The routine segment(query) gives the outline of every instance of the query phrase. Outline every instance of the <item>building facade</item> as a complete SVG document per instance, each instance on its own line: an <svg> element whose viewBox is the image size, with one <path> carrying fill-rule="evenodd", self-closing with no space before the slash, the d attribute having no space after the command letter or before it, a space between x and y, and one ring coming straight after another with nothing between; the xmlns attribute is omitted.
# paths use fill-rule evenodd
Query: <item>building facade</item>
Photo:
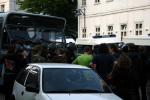
<svg viewBox="0 0 150 100"><path fill-rule="evenodd" d="M107 35L116 34L117 37L122 40L123 37L130 36L142 35L150 33L150 0L78 0L78 9L81 9L82 13L83 11L82 15L78 16L78 38L88 38L97 35ZM83 12L84 13L85 13L85 18L84 16ZM84 11L85 8L85 12Z"/></svg>
<svg viewBox="0 0 150 100"><path fill-rule="evenodd" d="M19 5L16 4L16 0L0 0L0 12L14 11L20 11L25 12L23 10L19 10Z"/></svg>

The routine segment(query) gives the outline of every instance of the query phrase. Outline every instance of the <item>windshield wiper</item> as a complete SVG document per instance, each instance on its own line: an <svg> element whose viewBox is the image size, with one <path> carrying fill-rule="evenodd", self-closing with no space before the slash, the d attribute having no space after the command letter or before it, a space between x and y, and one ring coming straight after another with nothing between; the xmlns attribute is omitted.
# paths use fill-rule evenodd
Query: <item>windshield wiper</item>
<svg viewBox="0 0 150 100"><path fill-rule="evenodd" d="M46 93L104 93L106 92L96 90L92 90L84 89L81 89L79 90L66 91L49 91L47 92L46 90Z"/></svg>
<svg viewBox="0 0 150 100"><path fill-rule="evenodd" d="M80 89L78 90L74 90L70 91L73 93L106 93L103 91L96 90L84 89Z"/></svg>
<svg viewBox="0 0 150 100"><path fill-rule="evenodd" d="M46 90L46 93L70 93L70 91L49 91L47 92Z"/></svg>

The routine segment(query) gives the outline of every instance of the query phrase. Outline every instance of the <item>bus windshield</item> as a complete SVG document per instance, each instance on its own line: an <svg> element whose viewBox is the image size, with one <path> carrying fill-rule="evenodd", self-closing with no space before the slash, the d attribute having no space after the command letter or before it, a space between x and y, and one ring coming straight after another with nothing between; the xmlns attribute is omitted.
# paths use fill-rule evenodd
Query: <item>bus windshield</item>
<svg viewBox="0 0 150 100"><path fill-rule="evenodd" d="M8 25L7 24L6 29L11 40L20 39L28 40L32 41L36 39L39 39L46 42L46 41L49 42L49 41L52 42L57 42L57 37L62 37L60 41L59 39L59 42L65 42L62 30L51 29L43 28L33 27L17 26L12 25Z"/></svg>
<svg viewBox="0 0 150 100"><path fill-rule="evenodd" d="M51 28L55 29L59 29L64 30L65 22L65 20L61 18L55 17L45 16L26 14L21 13L19 14L9 14L6 21L6 24L16 25L23 26L28 26L32 27L30 26L38 27Z"/></svg>

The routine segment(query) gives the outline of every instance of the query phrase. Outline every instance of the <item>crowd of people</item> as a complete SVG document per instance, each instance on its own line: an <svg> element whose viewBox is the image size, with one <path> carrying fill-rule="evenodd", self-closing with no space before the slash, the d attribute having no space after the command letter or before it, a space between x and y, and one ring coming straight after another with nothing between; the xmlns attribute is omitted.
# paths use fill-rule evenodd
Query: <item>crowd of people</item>
<svg viewBox="0 0 150 100"><path fill-rule="evenodd" d="M83 51L85 53L84 54L75 59L72 63L75 64L83 65L91 68L102 77L102 78L110 87L115 94L119 96L124 100L150 100L150 56L146 55L145 50L146 52L146 47L142 46L140 46L138 47L138 51L135 50L136 48L135 44L131 43L129 43L121 46L124 46L119 48L114 44L109 44L111 45L104 44L100 44L98 49L94 51L98 51L98 52L94 54L93 52L91 53L93 57L92 58L89 56L90 52L91 51L89 47L86 46Z"/></svg>
<svg viewBox="0 0 150 100"><path fill-rule="evenodd" d="M82 56L76 57L74 52L76 48L74 44L68 44L67 48L66 49L62 48L57 49L56 45L52 44L46 45L45 43L44 45L40 44L35 45L29 53L29 62L27 62L27 56L26 51L22 50L18 45L14 44L9 45L9 47L5 54L0 61L0 64L4 65L3 68L3 74L5 94L5 100L10 100L14 82L17 75L20 71L20 70L24 68L27 63L41 63L47 62L54 63L66 63L82 65L88 67L92 69L103 79L116 95L120 96L123 100L150 100L150 60L149 56L145 54L146 49L147 48L143 46L139 46L138 51L139 52L135 51L135 45L132 43L128 43L128 45L125 45L119 48L114 44L100 44L98 48L93 50L91 50L91 48L87 46L84 47ZM140 92L141 90L141 96L140 94L139 90ZM49 49L46 48L49 47Z"/></svg>

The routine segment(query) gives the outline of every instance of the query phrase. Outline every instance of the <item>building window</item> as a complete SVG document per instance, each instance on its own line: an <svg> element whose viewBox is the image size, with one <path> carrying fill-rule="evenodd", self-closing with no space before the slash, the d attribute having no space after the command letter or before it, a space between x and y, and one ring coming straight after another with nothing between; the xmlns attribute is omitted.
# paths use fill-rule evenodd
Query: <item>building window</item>
<svg viewBox="0 0 150 100"><path fill-rule="evenodd" d="M86 38L86 28L84 29L83 27L82 32L82 38Z"/></svg>
<svg viewBox="0 0 150 100"><path fill-rule="evenodd" d="M99 0L95 0L95 3L99 3L101 1Z"/></svg>
<svg viewBox="0 0 150 100"><path fill-rule="evenodd" d="M106 2L110 2L114 0L106 0Z"/></svg>
<svg viewBox="0 0 150 100"><path fill-rule="evenodd" d="M127 25L125 24L123 25L121 25L121 42L123 38L125 36L127 36Z"/></svg>
<svg viewBox="0 0 150 100"><path fill-rule="evenodd" d="M108 35L112 35L113 33L113 26L108 26Z"/></svg>
<svg viewBox="0 0 150 100"><path fill-rule="evenodd" d="M5 5L1 5L1 12L4 12L5 10L4 11Z"/></svg>
<svg viewBox="0 0 150 100"><path fill-rule="evenodd" d="M82 38L86 38L86 34L82 34Z"/></svg>
<svg viewBox="0 0 150 100"><path fill-rule="evenodd" d="M96 31L95 29L96 33L96 36L100 36L100 27L96 27Z"/></svg>
<svg viewBox="0 0 150 100"><path fill-rule="evenodd" d="M86 4L86 0L82 0L82 6L85 6Z"/></svg>
<svg viewBox="0 0 150 100"><path fill-rule="evenodd" d="M135 25L135 34L138 35L142 35L142 23L139 23Z"/></svg>
<svg viewBox="0 0 150 100"><path fill-rule="evenodd" d="M86 28L84 29L83 27L82 32L82 33L86 33Z"/></svg>

